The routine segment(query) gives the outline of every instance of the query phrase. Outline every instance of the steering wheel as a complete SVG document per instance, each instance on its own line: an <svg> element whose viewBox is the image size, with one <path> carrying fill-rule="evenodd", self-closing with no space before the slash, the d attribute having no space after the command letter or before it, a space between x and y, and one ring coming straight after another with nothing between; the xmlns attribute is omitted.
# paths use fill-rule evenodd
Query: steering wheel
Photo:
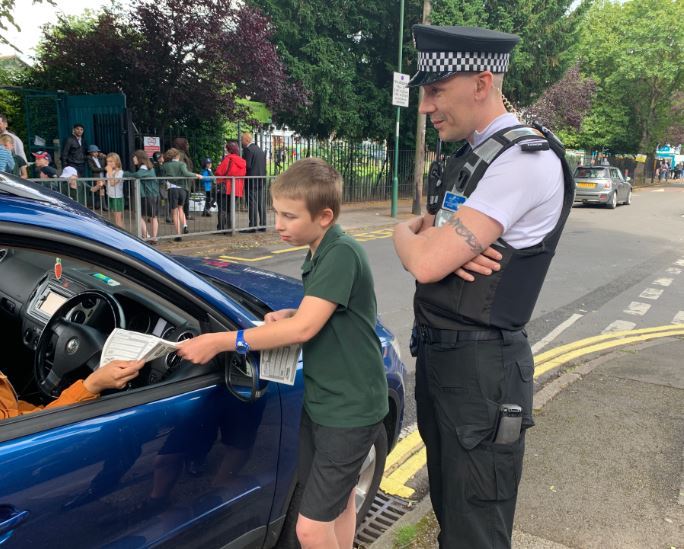
<svg viewBox="0 0 684 549"><path fill-rule="evenodd" d="M93 310L100 302L112 316L115 328L125 328L125 316L120 303L112 296L100 290L87 290L69 299L58 308L44 327L38 342L35 354L34 371L36 382L42 394L55 399L59 394L64 376L84 366L93 371L98 367L100 354L109 332L87 323L87 318L82 323L73 313L69 319L66 315L79 305Z"/></svg>

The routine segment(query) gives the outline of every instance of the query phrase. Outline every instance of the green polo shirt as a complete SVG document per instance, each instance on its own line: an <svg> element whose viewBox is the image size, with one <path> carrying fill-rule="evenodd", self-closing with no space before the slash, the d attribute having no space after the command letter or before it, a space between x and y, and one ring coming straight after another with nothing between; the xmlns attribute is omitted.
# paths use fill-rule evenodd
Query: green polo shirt
<svg viewBox="0 0 684 549"><path fill-rule="evenodd" d="M328 427L360 427L374 424L382 420L388 412L388 392L380 342L375 331L377 308L372 275L366 254L360 244L344 233L339 225L333 225L325 234L313 258L309 252L302 266L302 276L305 295L323 299L338 305L332 316L316 336L303 345L304 377L304 408L314 422Z"/></svg>

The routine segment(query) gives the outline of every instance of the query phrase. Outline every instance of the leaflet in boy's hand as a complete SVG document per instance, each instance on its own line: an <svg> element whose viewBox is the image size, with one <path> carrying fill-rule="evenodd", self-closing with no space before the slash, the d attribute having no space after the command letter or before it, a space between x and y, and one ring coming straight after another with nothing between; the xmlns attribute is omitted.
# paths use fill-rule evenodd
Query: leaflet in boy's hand
<svg viewBox="0 0 684 549"><path fill-rule="evenodd" d="M290 346L261 351L260 358L260 365L259 378L263 380L273 381L290 385L294 385L298 360L300 355L301 346L297 345Z"/></svg>
<svg viewBox="0 0 684 549"><path fill-rule="evenodd" d="M293 385L295 380L297 365L301 350L301 345L292 345L283 347L260 351L260 358L259 379L264 380ZM258 326L264 323L259 321L253 323Z"/></svg>
<svg viewBox="0 0 684 549"><path fill-rule="evenodd" d="M102 352L100 360L100 366L104 365L113 360L143 360L147 362L175 351L177 347L177 343L165 340L148 334L116 328L111 333L105 343Z"/></svg>

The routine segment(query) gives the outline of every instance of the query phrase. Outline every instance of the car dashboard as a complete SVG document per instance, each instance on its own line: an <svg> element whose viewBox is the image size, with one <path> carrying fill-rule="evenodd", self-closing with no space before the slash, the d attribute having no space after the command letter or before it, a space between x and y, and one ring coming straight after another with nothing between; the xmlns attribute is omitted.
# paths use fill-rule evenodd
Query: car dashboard
<svg viewBox="0 0 684 549"><path fill-rule="evenodd" d="M96 290L106 293L120 304L127 329L175 341L191 337L199 331L197 323L171 304L164 303L147 289L129 279L101 270L82 261L62 258L25 249L2 248L0 252L0 309L6 317L21 323L21 337L23 345L31 351L35 351L42 331L54 313L68 300L89 290ZM115 326L105 313L103 304L96 299L87 297L62 314L67 321L83 324L97 324L101 329L111 331Z"/></svg>

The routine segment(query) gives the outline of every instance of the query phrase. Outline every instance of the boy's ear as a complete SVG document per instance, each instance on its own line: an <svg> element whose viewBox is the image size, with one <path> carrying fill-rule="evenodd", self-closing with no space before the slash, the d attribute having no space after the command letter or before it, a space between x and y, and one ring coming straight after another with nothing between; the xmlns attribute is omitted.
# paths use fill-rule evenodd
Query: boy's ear
<svg viewBox="0 0 684 549"><path fill-rule="evenodd" d="M334 214L331 208L324 208L317 216L320 221L321 225L325 228L329 227L333 223L334 219Z"/></svg>

